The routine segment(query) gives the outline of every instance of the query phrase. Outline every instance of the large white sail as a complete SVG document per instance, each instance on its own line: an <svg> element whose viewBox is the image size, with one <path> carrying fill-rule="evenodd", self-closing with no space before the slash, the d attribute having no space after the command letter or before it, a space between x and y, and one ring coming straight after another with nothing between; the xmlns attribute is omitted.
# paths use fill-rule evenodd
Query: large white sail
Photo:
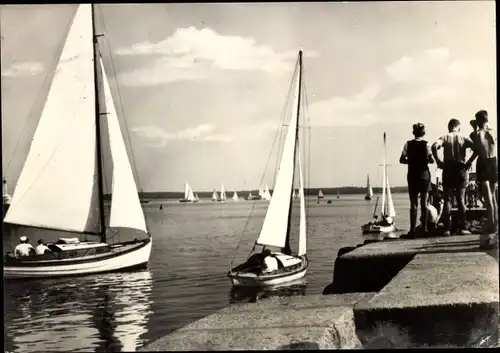
<svg viewBox="0 0 500 353"><path fill-rule="evenodd" d="M235 190L232 198L235 202L236 201L240 199L239 198L238 195L236 191Z"/></svg>
<svg viewBox="0 0 500 353"><path fill-rule="evenodd" d="M293 184L294 164L294 153L296 146L296 128L298 117L297 110L299 97L301 69L298 66L298 74L294 83L293 97L292 116L288 125L288 129L284 144L273 193L261 231L256 244L267 246L273 246L283 248L286 243L286 238L288 227L288 218Z"/></svg>
<svg viewBox="0 0 500 353"><path fill-rule="evenodd" d="M110 227L126 227L148 232L142 208L140 202L137 188L121 131L117 114L113 100L108 80L103 65L102 59L100 58L101 77L105 101L100 104L101 119L106 119L108 130L109 144L113 167L112 186L112 197L109 224Z"/></svg>
<svg viewBox="0 0 500 353"><path fill-rule="evenodd" d="M269 190L268 185L266 184L262 195L262 199L265 200L269 200L267 201L271 200L271 194Z"/></svg>
<svg viewBox="0 0 500 353"><path fill-rule="evenodd" d="M393 218L397 215L396 214L394 206L389 182L388 173L386 173L386 182L387 202L387 211L386 215Z"/></svg>
<svg viewBox="0 0 500 353"><path fill-rule="evenodd" d="M16 186L10 207L4 221L10 223L75 232L90 232L99 233L101 228L99 213L99 191L97 185L95 97L94 80L93 43L91 5L85 4L79 6L70 28L35 132L31 144L30 149Z"/></svg>
<svg viewBox="0 0 500 353"><path fill-rule="evenodd" d="M216 190L214 190L212 196L212 201L217 201L218 199L218 194Z"/></svg>
<svg viewBox="0 0 500 353"><path fill-rule="evenodd" d="M259 195L262 199L264 196L264 191L263 186L260 186L258 194L258 197Z"/></svg>
<svg viewBox="0 0 500 353"><path fill-rule="evenodd" d="M306 220L305 204L304 189L304 184L303 179L301 162L300 153L300 149L297 149L297 154L299 174L299 185L300 207L300 213L299 234L298 251L297 255L300 256L305 255L307 251Z"/></svg>

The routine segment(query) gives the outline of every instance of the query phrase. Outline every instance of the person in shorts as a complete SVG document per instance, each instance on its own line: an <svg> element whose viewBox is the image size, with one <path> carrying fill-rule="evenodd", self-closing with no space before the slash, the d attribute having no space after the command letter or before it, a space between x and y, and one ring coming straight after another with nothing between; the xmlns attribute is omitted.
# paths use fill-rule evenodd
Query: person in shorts
<svg viewBox="0 0 500 353"><path fill-rule="evenodd" d="M444 235L449 237L451 228L450 206L451 198L455 195L459 215L458 234L463 235L471 234L467 228L466 221L465 193L468 180L468 168L470 168L472 157L466 162L466 152L468 148L474 151L476 147L470 137L461 135L460 130L460 122L456 119L450 119L448 126L448 134L441 137L432 145L431 149L438 167L443 170L442 183L443 181L444 204L443 215ZM443 160L440 159L436 151L443 147Z"/></svg>
<svg viewBox="0 0 500 353"><path fill-rule="evenodd" d="M408 171L407 175L408 189L410 201L410 231L405 237L411 238L415 236L416 225L417 221L418 203L420 196L421 218L421 222L423 226L422 230L425 235L428 231L427 227L428 223L428 214L427 210L428 202L428 198L431 182L431 178L428 163L435 163L428 142L423 139L425 135L425 126L421 123L413 124L413 131L414 139L406 142L400 157L400 163L408 165Z"/></svg>
<svg viewBox="0 0 500 353"><path fill-rule="evenodd" d="M488 112L482 109L475 114L477 129L470 134L470 136L475 145L475 152L471 158L472 162L477 156L476 171L477 178L487 211L488 224L484 228L482 232L481 243L482 247L488 247L488 243L492 243L489 245L497 245L498 239L490 239L489 235L494 234L498 232L498 201L496 195L496 191L498 179L498 169L496 153L496 144L494 131L488 127Z"/></svg>

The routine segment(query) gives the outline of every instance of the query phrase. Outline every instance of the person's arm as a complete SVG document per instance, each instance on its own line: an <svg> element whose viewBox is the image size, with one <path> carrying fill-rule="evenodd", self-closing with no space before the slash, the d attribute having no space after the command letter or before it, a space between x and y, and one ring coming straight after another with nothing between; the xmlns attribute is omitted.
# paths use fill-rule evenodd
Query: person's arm
<svg viewBox="0 0 500 353"><path fill-rule="evenodd" d="M445 138L441 137L432 145L431 150L433 156L437 164L438 168L442 168L443 162L440 160L438 155L437 154L437 150L441 148L443 145L444 139Z"/></svg>
<svg viewBox="0 0 500 353"><path fill-rule="evenodd" d="M477 158L478 154L474 143L472 139L473 134L472 132L471 137L469 137L465 137L465 146L469 148L473 151L473 153L470 158L466 161L466 165L465 165L467 170L470 169L471 166L474 160Z"/></svg>
<svg viewBox="0 0 500 353"><path fill-rule="evenodd" d="M426 148L427 146L427 156L428 162L429 164L433 164L435 162L433 156L433 154L431 150L431 146L427 143Z"/></svg>
<svg viewBox="0 0 500 353"><path fill-rule="evenodd" d="M403 148L399 161L402 164L408 164L407 150L408 146L408 142L406 142L403 147Z"/></svg>
<svg viewBox="0 0 500 353"><path fill-rule="evenodd" d="M36 251L34 247L30 245L29 252L30 255L35 255L36 253Z"/></svg>

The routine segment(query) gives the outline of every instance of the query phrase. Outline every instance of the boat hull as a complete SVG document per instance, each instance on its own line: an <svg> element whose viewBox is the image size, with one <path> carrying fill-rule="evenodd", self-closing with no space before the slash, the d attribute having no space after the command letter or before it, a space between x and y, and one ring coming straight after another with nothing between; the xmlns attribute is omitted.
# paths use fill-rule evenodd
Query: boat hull
<svg viewBox="0 0 500 353"><path fill-rule="evenodd" d="M184 203L196 203L199 201L197 200L192 200L184 199L180 199L179 202Z"/></svg>
<svg viewBox="0 0 500 353"><path fill-rule="evenodd" d="M306 256L301 256L302 263L300 267L292 271L282 271L278 270L268 274L263 274L257 275L244 272L236 272L230 271L228 275L234 287L267 287L279 285L298 280L304 277L307 271L308 265L308 260Z"/></svg>
<svg viewBox="0 0 500 353"><path fill-rule="evenodd" d="M106 254L98 255L94 255L71 259L60 259L36 261L25 261L18 264L4 264L4 279L10 279L49 278L71 276L76 276L129 270L146 267L149 260L152 247L152 239L150 238L131 245L114 244L111 252Z"/></svg>
<svg viewBox="0 0 500 353"><path fill-rule="evenodd" d="M396 231L396 229L395 224L385 226L379 225L369 224L368 224L361 226L363 233L388 233Z"/></svg>
<svg viewBox="0 0 500 353"><path fill-rule="evenodd" d="M367 195L367 197L366 195L364 199L367 201L372 200L372 197L371 197Z"/></svg>

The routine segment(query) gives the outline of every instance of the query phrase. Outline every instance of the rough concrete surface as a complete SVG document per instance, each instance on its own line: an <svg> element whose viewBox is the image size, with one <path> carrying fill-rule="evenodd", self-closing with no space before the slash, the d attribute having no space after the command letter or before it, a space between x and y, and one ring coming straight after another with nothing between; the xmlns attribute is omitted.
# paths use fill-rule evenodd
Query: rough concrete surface
<svg viewBox="0 0 500 353"><path fill-rule="evenodd" d="M361 344L355 333L353 307L358 301L374 295L376 293L358 293L354 294L324 296L320 295L310 296L276 297L257 302L233 305L184 327L164 337L141 349L145 351L180 350L243 350L310 349L361 348Z"/></svg>
<svg viewBox="0 0 500 353"><path fill-rule="evenodd" d="M386 286L376 295L358 302L354 308L355 318L358 335L365 348L377 348L375 341L382 336L392 336L391 343L383 342L384 348L406 348L426 346L449 346L459 347L472 346L483 337L498 335L499 275L498 261L483 252L461 253L419 254Z"/></svg>
<svg viewBox="0 0 500 353"><path fill-rule="evenodd" d="M457 236L408 240L398 240L375 242L364 245L338 257L335 262L332 284L325 288L324 294L334 294L364 292L378 292L385 286L418 254L428 254L470 252L480 252L479 245L479 235L470 235L468 236Z"/></svg>

